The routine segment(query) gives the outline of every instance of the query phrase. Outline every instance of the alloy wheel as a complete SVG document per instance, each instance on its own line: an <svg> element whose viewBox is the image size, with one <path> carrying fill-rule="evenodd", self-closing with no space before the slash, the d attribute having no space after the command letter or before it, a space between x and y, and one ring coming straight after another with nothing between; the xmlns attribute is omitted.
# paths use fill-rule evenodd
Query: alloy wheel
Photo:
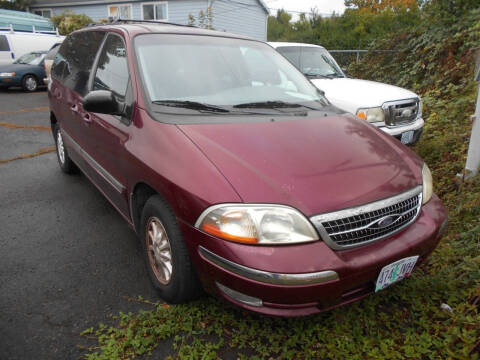
<svg viewBox="0 0 480 360"><path fill-rule="evenodd" d="M60 130L58 130L57 133L57 154L60 161L62 165L65 163L65 150L62 136Z"/></svg>
<svg viewBox="0 0 480 360"><path fill-rule="evenodd" d="M25 87L26 85L27 90L31 91L35 91L37 87L37 81L32 77L30 76L26 78L25 83Z"/></svg>
<svg viewBox="0 0 480 360"><path fill-rule="evenodd" d="M161 284L166 285L170 282L172 276L173 266L172 252L169 239L162 223L157 217L151 217L148 221L146 235L146 248L147 250L149 263L154 273L156 278Z"/></svg>

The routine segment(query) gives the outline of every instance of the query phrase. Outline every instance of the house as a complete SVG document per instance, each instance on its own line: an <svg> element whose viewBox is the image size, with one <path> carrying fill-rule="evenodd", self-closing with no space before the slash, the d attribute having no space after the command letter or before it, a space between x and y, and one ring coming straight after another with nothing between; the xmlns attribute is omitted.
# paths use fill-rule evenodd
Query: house
<svg viewBox="0 0 480 360"><path fill-rule="evenodd" d="M210 6L212 17L212 25L214 29L245 35L258 39L266 41L267 37L267 25L268 9L263 0L175 0L159 1L137 0L53 0L32 0L29 6L29 12L49 18L67 11L72 11L79 14L84 14L97 21L111 17L119 17L124 19L157 20L183 24L188 24L190 14L197 18L200 11L206 12Z"/></svg>

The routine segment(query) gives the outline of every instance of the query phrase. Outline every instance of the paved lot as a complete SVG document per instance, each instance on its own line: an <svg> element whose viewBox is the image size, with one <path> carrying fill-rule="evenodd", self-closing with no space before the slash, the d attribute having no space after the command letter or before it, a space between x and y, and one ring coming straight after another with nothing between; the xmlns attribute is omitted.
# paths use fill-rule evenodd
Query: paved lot
<svg viewBox="0 0 480 360"><path fill-rule="evenodd" d="M157 298L149 282L136 236L121 217L88 180L82 175L68 176L60 172L55 153L51 152L54 144L49 130L48 101L45 90L27 95L20 90L0 91L0 333L0 359L76 359L83 353L76 346L85 343L79 332L100 322L108 322L108 314L135 310L146 305L129 302L126 298L140 295L148 299ZM157 358L163 358L163 349L156 352ZM36 156L39 151L47 153Z"/></svg>

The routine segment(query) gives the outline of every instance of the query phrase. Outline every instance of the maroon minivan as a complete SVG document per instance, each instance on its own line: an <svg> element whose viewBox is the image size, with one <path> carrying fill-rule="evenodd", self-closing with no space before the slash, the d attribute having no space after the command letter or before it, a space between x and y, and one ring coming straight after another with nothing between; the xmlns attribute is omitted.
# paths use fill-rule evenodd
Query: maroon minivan
<svg viewBox="0 0 480 360"><path fill-rule="evenodd" d="M446 225L447 214L439 199L432 192L432 179L429 169L416 154L398 141L360 119L336 108L289 62L266 43L237 35L169 24L127 21L119 21L112 24L93 26L74 32L65 39L54 61L49 92L52 125L60 167L67 174L79 169L93 182L138 234L142 242L149 275L160 296L170 303L185 302L199 295L203 289L245 309L264 314L287 316L309 315L348 303L380 290L408 276L434 250Z"/></svg>

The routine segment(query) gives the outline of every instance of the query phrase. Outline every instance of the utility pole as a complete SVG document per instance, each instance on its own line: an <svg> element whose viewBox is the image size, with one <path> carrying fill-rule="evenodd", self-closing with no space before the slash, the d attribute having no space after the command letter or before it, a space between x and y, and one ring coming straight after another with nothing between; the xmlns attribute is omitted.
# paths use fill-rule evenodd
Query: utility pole
<svg viewBox="0 0 480 360"><path fill-rule="evenodd" d="M473 117L473 124L471 136L469 146L465 170L465 177L470 178L475 176L479 173L480 163L480 47L476 49L474 57L476 62L475 71L475 79L478 83L478 89L476 107L475 113Z"/></svg>

